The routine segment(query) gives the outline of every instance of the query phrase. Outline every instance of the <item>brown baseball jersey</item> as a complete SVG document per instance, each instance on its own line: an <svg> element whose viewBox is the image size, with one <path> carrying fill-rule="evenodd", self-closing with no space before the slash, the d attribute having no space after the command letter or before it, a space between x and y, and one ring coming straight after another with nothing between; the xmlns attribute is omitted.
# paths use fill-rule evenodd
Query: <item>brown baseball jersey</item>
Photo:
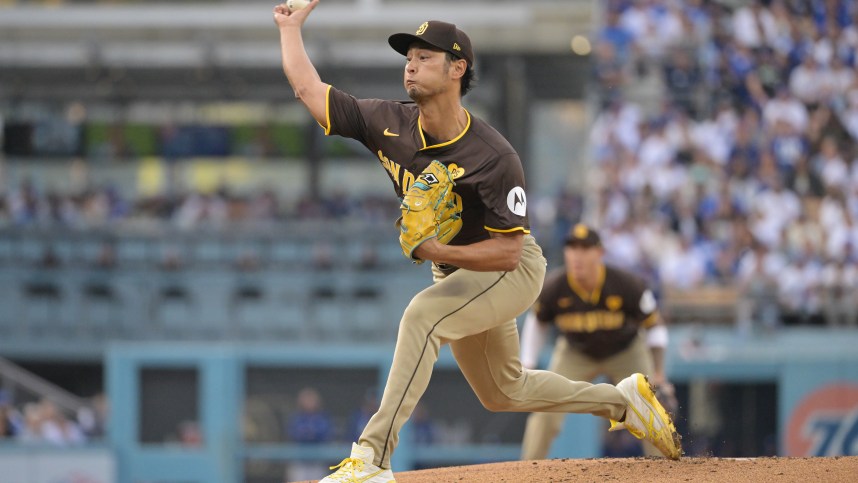
<svg viewBox="0 0 858 483"><path fill-rule="evenodd" d="M578 350L595 359L602 359L618 353L628 347L637 335L640 327L649 328L658 322L655 298L642 279L630 273L604 264L600 269L599 282L595 290L588 294L569 277L565 269L557 269L549 274L537 302L536 315L539 323L554 324L568 340L570 348Z"/></svg>
<svg viewBox="0 0 858 483"><path fill-rule="evenodd" d="M489 239L489 232L530 232L526 209L524 175L520 159L510 144L491 126L466 111L468 124L456 138L445 142L433 139L422 130L418 107L413 102L372 99L358 99L329 85L326 108L327 126L323 126L327 135L335 134L358 140L376 155L393 183L396 195L401 198L419 174L435 159L447 166L455 182L454 192L462 201L462 228L450 245L465 245Z"/></svg>

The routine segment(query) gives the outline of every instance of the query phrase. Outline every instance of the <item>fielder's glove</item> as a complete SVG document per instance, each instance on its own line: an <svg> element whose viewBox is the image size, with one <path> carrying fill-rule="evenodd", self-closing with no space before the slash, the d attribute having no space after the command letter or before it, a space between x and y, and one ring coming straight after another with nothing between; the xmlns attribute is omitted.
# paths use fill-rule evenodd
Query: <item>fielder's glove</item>
<svg viewBox="0 0 858 483"><path fill-rule="evenodd" d="M459 233L462 225L461 214L462 208L460 198L453 193L452 188L455 184L446 166L435 159L417 178L405 194L401 204L402 215L397 224L401 230L399 239L404 255L415 263L424 263L421 259L414 258L413 253L423 242L434 237L441 243L446 244Z"/></svg>

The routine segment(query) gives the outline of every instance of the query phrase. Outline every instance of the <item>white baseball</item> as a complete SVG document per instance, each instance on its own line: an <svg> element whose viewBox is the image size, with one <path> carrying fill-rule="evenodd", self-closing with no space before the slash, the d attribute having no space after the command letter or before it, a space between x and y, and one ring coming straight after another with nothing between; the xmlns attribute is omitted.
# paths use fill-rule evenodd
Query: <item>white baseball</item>
<svg viewBox="0 0 858 483"><path fill-rule="evenodd" d="M310 3L310 0L286 0L285 4L289 11L292 12L303 9Z"/></svg>

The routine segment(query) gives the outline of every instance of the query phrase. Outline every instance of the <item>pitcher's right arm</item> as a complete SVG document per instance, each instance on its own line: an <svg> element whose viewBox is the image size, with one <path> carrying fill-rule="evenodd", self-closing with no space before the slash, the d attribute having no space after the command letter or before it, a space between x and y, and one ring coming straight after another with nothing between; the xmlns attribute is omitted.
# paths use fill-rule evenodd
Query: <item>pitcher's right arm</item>
<svg viewBox="0 0 858 483"><path fill-rule="evenodd" d="M298 99L305 105L312 116L323 127L327 128L326 101L328 85L322 81L306 52L302 37L301 29L309 14L318 4L320 0L314 0L305 8L291 13L285 5L278 5L273 9L274 20L279 29L280 34L281 52L283 70Z"/></svg>

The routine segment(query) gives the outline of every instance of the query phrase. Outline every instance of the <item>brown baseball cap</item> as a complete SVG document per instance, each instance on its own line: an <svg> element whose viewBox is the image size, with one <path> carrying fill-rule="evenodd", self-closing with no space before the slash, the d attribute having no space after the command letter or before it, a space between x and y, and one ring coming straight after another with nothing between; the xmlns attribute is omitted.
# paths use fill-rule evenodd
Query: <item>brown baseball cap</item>
<svg viewBox="0 0 858 483"><path fill-rule="evenodd" d="M388 42L394 50L403 55L407 55L408 49L414 42L421 41L451 54L456 57L466 60L471 67L474 63L474 55L469 37L453 24L435 20L429 20L421 24L415 34L403 33L394 34L389 37Z"/></svg>
<svg viewBox="0 0 858 483"><path fill-rule="evenodd" d="M597 246L601 246L601 240L599 234L593 229L587 225L582 223L580 223L573 226L570 230L565 241L565 246L575 246L587 248Z"/></svg>

